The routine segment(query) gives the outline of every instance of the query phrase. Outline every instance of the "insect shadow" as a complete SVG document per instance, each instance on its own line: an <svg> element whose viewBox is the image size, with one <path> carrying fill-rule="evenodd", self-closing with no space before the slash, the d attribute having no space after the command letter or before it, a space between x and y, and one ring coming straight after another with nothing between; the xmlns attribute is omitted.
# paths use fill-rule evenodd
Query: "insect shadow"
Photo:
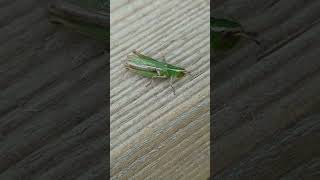
<svg viewBox="0 0 320 180"><path fill-rule="evenodd" d="M241 39L247 39L255 43L260 48L262 47L261 44L260 40L257 39L258 34L255 32L246 31L242 25L238 22L230 19L225 18L221 18L211 17L210 21L211 43L213 50L218 51L224 51L232 49L236 44L238 44Z"/></svg>

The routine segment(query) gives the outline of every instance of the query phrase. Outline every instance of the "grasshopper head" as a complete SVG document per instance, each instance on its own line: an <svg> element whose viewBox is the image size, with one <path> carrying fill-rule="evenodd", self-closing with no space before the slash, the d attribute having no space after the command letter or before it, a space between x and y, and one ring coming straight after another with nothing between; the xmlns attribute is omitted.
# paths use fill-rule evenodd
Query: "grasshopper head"
<svg viewBox="0 0 320 180"><path fill-rule="evenodd" d="M178 78L178 79L183 77L187 75L187 74L191 74L189 72L185 70L180 70L182 71L176 71L175 74L176 78Z"/></svg>

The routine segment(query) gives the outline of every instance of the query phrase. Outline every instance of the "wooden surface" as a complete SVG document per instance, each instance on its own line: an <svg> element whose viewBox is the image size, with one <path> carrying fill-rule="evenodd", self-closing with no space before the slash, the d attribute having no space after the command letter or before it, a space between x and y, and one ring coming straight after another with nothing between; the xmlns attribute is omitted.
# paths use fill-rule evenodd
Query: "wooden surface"
<svg viewBox="0 0 320 180"><path fill-rule="evenodd" d="M118 16L111 21L114 25L112 44L111 77L112 109L111 133L112 139L111 161L113 177L155 177L159 175L172 178L203 179L208 178L209 136L209 104L212 108L212 146L214 165L210 167L214 174L213 179L279 179L284 180L319 179L319 145L320 69L318 48L320 40L319 33L320 2L295 0L289 2L282 0L216 0L212 14L226 14L238 19L249 30L258 32L265 48L261 50L251 42L244 41L229 53L216 56L211 64L214 74L211 80L213 101L209 103L208 41L207 35L208 25L207 1L126 1L117 0L111 10ZM46 15L47 1L32 0L28 1L14 1L2 0L0 6L0 179L106 179L106 149L107 145L105 128L106 112L105 98L106 80L106 57L103 44L58 28L48 23ZM152 56L159 57L164 53L168 62L182 66L193 72L193 76L174 83L178 95L174 97L167 81L155 81L154 87L144 87L148 80L124 71L120 64L133 48Z"/></svg>
<svg viewBox="0 0 320 180"><path fill-rule="evenodd" d="M107 175L106 171L107 147L108 143L106 135L106 119L107 119L105 98L106 94L106 61L107 57L104 53L105 45L81 36L56 27L48 22L47 13L47 6L49 1L36 0L24 1L0 1L0 133L0 180L28 179L32 180L39 179L105 179Z"/></svg>
<svg viewBox="0 0 320 180"><path fill-rule="evenodd" d="M210 11L209 0L135 0L127 1L111 0L111 60L110 64L111 76L111 179L205 179L209 177L209 151L210 124L209 115L210 104L209 100L210 68L209 23ZM155 80L153 86L145 87L151 80L128 72L123 65L127 55L135 49L152 57L161 58L163 54L168 62L185 68L193 74L173 83L176 93L175 97L167 80Z"/></svg>
<svg viewBox="0 0 320 180"><path fill-rule="evenodd" d="M212 121L213 128L211 132L213 157L212 179L222 180L253 179L265 180L286 179L294 180L307 179L320 179L319 157L320 153L320 68L319 53L320 39L319 33L320 29L320 1L307 1L295 0L291 1L279 0L261 0L257 1L245 0L214 0L211 15L233 17L241 22L247 30L257 32L263 47L259 48L252 42L244 41L231 51L224 54L215 54L212 70L215 72L212 79L213 84Z"/></svg>

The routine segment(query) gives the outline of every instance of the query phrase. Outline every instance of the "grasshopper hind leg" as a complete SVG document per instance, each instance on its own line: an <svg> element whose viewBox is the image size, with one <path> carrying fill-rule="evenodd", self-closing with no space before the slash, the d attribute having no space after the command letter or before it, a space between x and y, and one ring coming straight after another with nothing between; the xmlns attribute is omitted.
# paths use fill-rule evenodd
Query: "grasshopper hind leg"
<svg viewBox="0 0 320 180"><path fill-rule="evenodd" d="M126 61L122 61L122 65L124 66L126 70L131 69L126 65ZM127 75L127 71L123 71L125 72L121 73L122 75L121 76L122 80L124 80L126 75Z"/></svg>

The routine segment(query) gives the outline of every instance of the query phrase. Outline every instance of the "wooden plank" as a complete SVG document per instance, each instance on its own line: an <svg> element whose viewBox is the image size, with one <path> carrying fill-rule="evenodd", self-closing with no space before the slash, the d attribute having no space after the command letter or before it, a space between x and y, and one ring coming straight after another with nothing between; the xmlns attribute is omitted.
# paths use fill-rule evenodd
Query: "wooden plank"
<svg viewBox="0 0 320 180"><path fill-rule="evenodd" d="M274 135L266 141L262 141L258 147L240 161L229 167L222 173L216 176L217 179L251 179L249 178L258 179L279 179L282 175L291 170L304 163L313 157L318 157L320 154L320 147L319 143L314 143L319 140L320 132L320 126L319 115L314 115L302 119L292 127L282 131ZM304 173L300 172L302 176Z"/></svg>
<svg viewBox="0 0 320 180"><path fill-rule="evenodd" d="M209 177L209 111L210 107L209 96L209 61L210 57L209 34L209 19L210 13L208 0L187 1L179 0L170 1L166 0L155 1L149 0L133 0L127 3L114 0L111 4L111 60L110 64L111 72L111 169L112 179L153 179L157 178L168 179L201 179ZM123 65L127 55L135 49L153 57L160 58L165 54L167 62L184 67L193 75L177 81L173 85L177 91L174 97L168 81L163 80L155 80L154 87L145 87L149 80L126 71ZM195 170L189 174L190 169Z"/></svg>
<svg viewBox="0 0 320 180"><path fill-rule="evenodd" d="M104 100L106 87L105 82L106 57L104 53L105 45L72 32L63 30L49 23L47 17L47 6L49 1L2 1L0 7L1 16L0 21L0 42L1 46L0 51L0 140L0 179L38 179L44 177L50 179L73 179L79 177L88 177L85 179L106 178L106 164L101 166L101 159L108 159L105 153L107 146L105 132L106 106Z"/></svg>
<svg viewBox="0 0 320 180"><path fill-rule="evenodd" d="M310 180L315 179L313 180L319 179L320 175L319 171L320 167L319 168L320 164L319 157L315 157L312 159L302 164L298 167L289 171L289 172L283 175L280 179L281 180L291 180L306 179Z"/></svg>
<svg viewBox="0 0 320 180"><path fill-rule="evenodd" d="M303 1L296 0L288 2L279 0L271 1L263 1L234 0L220 1L213 1L214 8L210 10L213 16L223 16L232 17L238 20L250 31L257 32L263 47L259 48L249 41L243 40L237 47L226 53L214 53L214 61L216 62L213 66L215 73L212 80L216 88L213 94L212 114L213 128L211 132L213 157L212 179L270 179L306 177L312 179L318 177L319 166L315 166L306 174L302 174L296 167L307 167L306 162L319 156L318 137L318 121L313 114L318 114L320 101L319 96L320 67L318 63L319 29L320 14L318 10L320 3L316 1Z"/></svg>

